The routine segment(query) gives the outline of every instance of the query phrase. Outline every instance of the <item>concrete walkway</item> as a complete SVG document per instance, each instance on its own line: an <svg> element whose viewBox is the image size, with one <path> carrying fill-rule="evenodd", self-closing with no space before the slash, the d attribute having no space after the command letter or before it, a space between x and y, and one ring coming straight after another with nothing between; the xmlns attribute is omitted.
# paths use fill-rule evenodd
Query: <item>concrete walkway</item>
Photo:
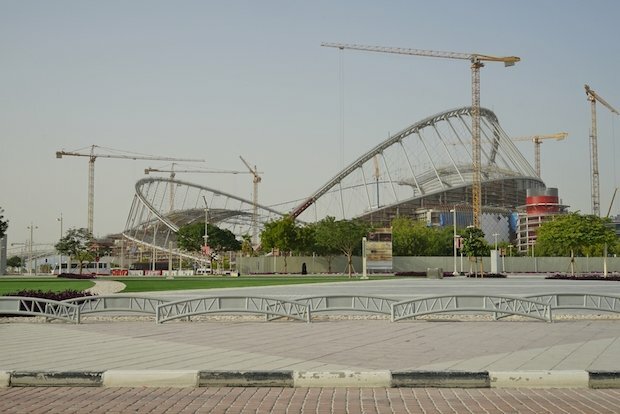
<svg viewBox="0 0 620 414"><path fill-rule="evenodd" d="M423 320L390 321L384 317L344 318L333 320L316 320L311 323L278 320L269 322L260 317L239 317L230 315L156 324L152 316L134 317L121 315L114 317L84 316L79 326L61 322L42 323L42 319L0 319L0 387L14 384L30 376L44 378L48 372L94 373L98 386L105 385L106 374L122 372L136 380L125 385L148 385L147 377L174 386L204 386L206 378L220 372L292 373L296 380L319 379L313 386L330 386L338 378L344 378L339 385L360 386L358 373L368 373L369 384L389 384L377 386L394 386L395 373L412 372L450 376L465 372L476 378L487 375L484 384L498 385L504 377L508 386L536 386L534 377L548 379L541 386L591 386L592 375L607 375L606 386L620 387L620 319L615 315L575 315L569 319L549 323L527 320L508 320L494 321L476 316L465 321L439 317ZM620 284L598 284L588 289L589 284L561 285L538 278L503 281L435 281L393 280L377 282L312 286L237 289L247 294L299 296L309 291L331 293L367 289L367 293L392 295L396 292L416 294L472 289L510 294L522 294L530 289L542 291L617 291ZM287 386L310 383L288 379ZM216 293L210 290L194 292L192 296ZM184 292L170 292L170 299ZM579 381L566 382L566 375Z"/></svg>
<svg viewBox="0 0 620 414"><path fill-rule="evenodd" d="M349 320L306 323L297 322L216 321L175 322L157 325L152 321L128 322L104 322L86 319L82 325L71 325L64 323L1 323L2 352L0 356L0 371L63 371L152 370L252 371L357 372L422 370L427 371L511 372L542 371L620 371L620 326L618 320L580 320L552 323L522 321L464 322L409 321L392 323L386 320Z"/></svg>

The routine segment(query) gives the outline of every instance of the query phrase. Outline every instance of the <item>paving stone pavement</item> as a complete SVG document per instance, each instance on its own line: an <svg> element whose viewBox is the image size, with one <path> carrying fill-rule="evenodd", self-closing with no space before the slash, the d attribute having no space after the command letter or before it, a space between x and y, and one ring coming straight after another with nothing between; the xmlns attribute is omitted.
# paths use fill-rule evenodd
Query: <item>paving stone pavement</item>
<svg viewBox="0 0 620 414"><path fill-rule="evenodd" d="M47 323L0 323L1 350L0 355L0 370L108 370L112 369L225 370L313 370L318 371L353 370L587 370L620 371L620 326L618 320L578 320L549 323L534 321L483 321L475 322L412 320L394 323L380 319L343 320L306 323L295 321L215 320L155 324L152 320L128 322L85 319L84 323L77 325L59 322Z"/></svg>
<svg viewBox="0 0 620 414"><path fill-rule="evenodd" d="M224 388L217 386L176 388L89 387L7 387L6 372L141 370L311 371L320 372L364 371L375 372L381 370L451 372L457 371L520 372L620 371L620 327L618 318L596 315L576 315L551 323L527 320L492 320L474 317L466 321L438 316L392 323L384 317L321 319L308 323L294 321L266 321L259 317L216 317L156 324L152 317L85 317L79 326L57 321L44 324L41 318L0 320L0 413L195 413L299 412L372 413L620 413L620 389L557 388L553 389L517 388L356 388L332 388L328 386L285 388L272 387ZM390 282L383 288L397 291L402 288ZM498 289L495 284L486 282L489 289ZM524 289L521 284L512 289Z"/></svg>
<svg viewBox="0 0 620 414"><path fill-rule="evenodd" d="M398 413L517 413L521 414L564 413L618 413L620 408L620 390L564 389L460 389L364 388L121 388L77 388L50 387L46 388L0 388L0 412L8 414L65 413L222 413L230 414L239 413Z"/></svg>

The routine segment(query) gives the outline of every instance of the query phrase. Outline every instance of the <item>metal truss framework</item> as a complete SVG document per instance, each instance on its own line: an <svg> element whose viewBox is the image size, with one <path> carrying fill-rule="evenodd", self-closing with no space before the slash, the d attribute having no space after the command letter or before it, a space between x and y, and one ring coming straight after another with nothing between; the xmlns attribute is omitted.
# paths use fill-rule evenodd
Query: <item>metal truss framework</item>
<svg viewBox="0 0 620 414"><path fill-rule="evenodd" d="M287 211L301 222L315 222L329 216L341 219L368 217L389 222L391 218L422 206L437 205L449 206L472 202L471 189L474 179L472 148L472 107L463 107L440 113L422 120L391 136L360 157L336 175L301 204L283 203L276 209L258 205L256 210L253 202L216 189L175 179L150 177L139 180L135 186L136 191L123 234L126 238L149 248L164 251L172 250L173 254L200 261L206 257L181 251L176 248L176 233L181 226L197 222L204 222L206 203L208 207L209 222L231 231L238 236L253 234L256 225L261 229L266 222L282 217ZM501 127L495 113L481 107L480 114L482 205L504 208L513 208L520 204L527 188L545 187L536 173Z"/></svg>
<svg viewBox="0 0 620 414"><path fill-rule="evenodd" d="M267 319L271 316L287 317L308 322L310 322L310 310L309 305L304 304L294 301L266 297L250 296L224 296L220 297L207 297L170 302L158 306L156 312L156 322L161 323L172 320L197 315L220 313L252 313L265 314Z"/></svg>
<svg viewBox="0 0 620 414"><path fill-rule="evenodd" d="M551 305L526 298L492 295L445 295L421 298L399 302L392 305L392 311L391 320L393 321L425 315L452 312L489 312L495 315L516 315L543 320L548 322L552 322Z"/></svg>
<svg viewBox="0 0 620 414"><path fill-rule="evenodd" d="M148 247L167 252L172 248L174 254L197 260L205 260L204 256L196 255L178 250L176 246L176 232L184 225L205 221L207 204L209 223L228 230L239 236L246 234L251 234L254 214L253 202L216 189L175 179L151 177L139 180L134 187L136 191L123 234L127 239ZM269 221L281 217L282 213L268 207L258 206L256 220L260 226Z"/></svg>
<svg viewBox="0 0 620 414"><path fill-rule="evenodd" d="M309 305L312 314L321 312L340 311L347 311L371 313L391 315L391 305L398 302L398 300L383 297L373 296L337 295L329 295L327 296L315 296L299 298L295 299L296 302Z"/></svg>
<svg viewBox="0 0 620 414"><path fill-rule="evenodd" d="M548 304L555 310L558 309L566 310L570 309L585 310L603 311L620 313L620 297L607 295L597 294L567 293L551 293L549 294L542 294L530 296L525 296L529 299Z"/></svg>
<svg viewBox="0 0 620 414"><path fill-rule="evenodd" d="M79 307L74 304L39 298L27 297L20 297L0 296L0 314L11 315L40 316L51 319L57 319L75 323L80 323L80 314Z"/></svg>
<svg viewBox="0 0 620 414"><path fill-rule="evenodd" d="M525 296L525 298L549 305L554 310L585 310L600 311L614 313L620 313L620 297L608 295L583 293L547 293L543 294ZM510 315L499 315L498 318L502 318Z"/></svg>
<svg viewBox="0 0 620 414"><path fill-rule="evenodd" d="M169 301L165 300L146 296L104 295L106 296L92 296L70 299L62 301L66 303L70 303L78 306L80 314L84 314L108 312L131 312L156 315L156 307Z"/></svg>
<svg viewBox="0 0 620 414"><path fill-rule="evenodd" d="M340 172L291 212L293 216L307 222L313 222L329 215L339 219L348 219L365 216L383 208L410 203L419 203L419 200L465 189L470 191L474 180L471 121L472 107L463 107L438 114L424 119L393 135L360 157ZM534 170L500 126L496 116L491 110L480 108L481 166L483 190L483 204L498 205L493 199L494 193L484 190L484 182L511 180L523 180L528 182L523 189L529 186L544 186Z"/></svg>
<svg viewBox="0 0 620 414"><path fill-rule="evenodd" d="M117 295L95 296L58 301L27 297L0 296L0 315L42 316L48 319L57 319L80 324L82 314L109 312L133 312L155 315L157 323L199 315L220 313L231 314L243 313L264 314L267 320L283 317L310 322L312 313L333 312L372 313L390 315L392 321L439 313L493 313L496 319L514 315L529 317L549 322L553 320L552 313L557 310L585 310L611 312L620 314L620 296L583 293L547 293L522 297L495 295L445 295L416 298L404 301L379 296L333 295L304 297L291 300L257 296L215 296L169 302L163 299L136 295Z"/></svg>

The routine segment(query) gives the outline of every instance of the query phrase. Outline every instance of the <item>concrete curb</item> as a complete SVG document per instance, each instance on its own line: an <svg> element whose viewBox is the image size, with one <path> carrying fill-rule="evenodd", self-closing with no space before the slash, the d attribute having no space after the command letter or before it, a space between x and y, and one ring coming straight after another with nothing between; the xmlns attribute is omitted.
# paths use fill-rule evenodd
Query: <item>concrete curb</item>
<svg viewBox="0 0 620 414"><path fill-rule="evenodd" d="M218 387L224 386L229 387L294 387L293 375L293 371L199 371L198 387L207 387L211 386Z"/></svg>
<svg viewBox="0 0 620 414"><path fill-rule="evenodd" d="M597 389L612 388L616 389L620 389L620 372L614 371L589 371L589 388Z"/></svg>
<svg viewBox="0 0 620 414"><path fill-rule="evenodd" d="M11 371L0 371L0 388L5 388L10 386L10 383Z"/></svg>
<svg viewBox="0 0 620 414"><path fill-rule="evenodd" d="M398 387L421 388L429 387L438 388L490 388L490 382L489 373L485 371L465 372L467 371L396 371L392 373L392 387Z"/></svg>
<svg viewBox="0 0 620 414"><path fill-rule="evenodd" d="M0 370L0 388L9 387L171 387L324 387L445 388L577 388L620 389L620 371L587 371L575 370L504 371L500 372L472 371L390 371L386 370L366 371L212 371L186 370L119 370L97 371L6 371Z"/></svg>
<svg viewBox="0 0 620 414"><path fill-rule="evenodd" d="M198 387L198 370L110 370L103 373L103 386L107 387Z"/></svg>
<svg viewBox="0 0 620 414"><path fill-rule="evenodd" d="M98 387L102 386L102 372L76 371L43 371L39 372L33 371L15 371L10 373L10 387L38 387L43 386L48 387L61 386Z"/></svg>
<svg viewBox="0 0 620 414"><path fill-rule="evenodd" d="M391 387L391 372L386 370L384 371L369 371L365 372L349 371L332 371L326 372L294 371L294 387L387 387Z"/></svg>
<svg viewBox="0 0 620 414"><path fill-rule="evenodd" d="M586 371L572 370L558 371L538 370L536 371L517 371L495 372L489 372L490 382L491 388L589 388L589 373Z"/></svg>

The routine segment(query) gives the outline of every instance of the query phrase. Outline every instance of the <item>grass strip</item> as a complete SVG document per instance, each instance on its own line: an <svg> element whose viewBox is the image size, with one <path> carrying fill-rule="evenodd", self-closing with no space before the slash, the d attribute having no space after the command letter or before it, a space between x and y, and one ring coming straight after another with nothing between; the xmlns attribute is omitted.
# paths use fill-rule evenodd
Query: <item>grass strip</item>
<svg viewBox="0 0 620 414"><path fill-rule="evenodd" d="M253 287L318 283L339 282L357 282L361 279L353 278L350 279L346 276L322 276L316 277L294 276L278 276L272 277L261 276L257 277L240 277L236 278L226 277L216 277L186 278L176 277L173 279L167 279L162 277L156 278L115 278L114 280L124 283L126 286L122 293L178 290L229 288ZM387 279L384 277L370 278L373 279Z"/></svg>

